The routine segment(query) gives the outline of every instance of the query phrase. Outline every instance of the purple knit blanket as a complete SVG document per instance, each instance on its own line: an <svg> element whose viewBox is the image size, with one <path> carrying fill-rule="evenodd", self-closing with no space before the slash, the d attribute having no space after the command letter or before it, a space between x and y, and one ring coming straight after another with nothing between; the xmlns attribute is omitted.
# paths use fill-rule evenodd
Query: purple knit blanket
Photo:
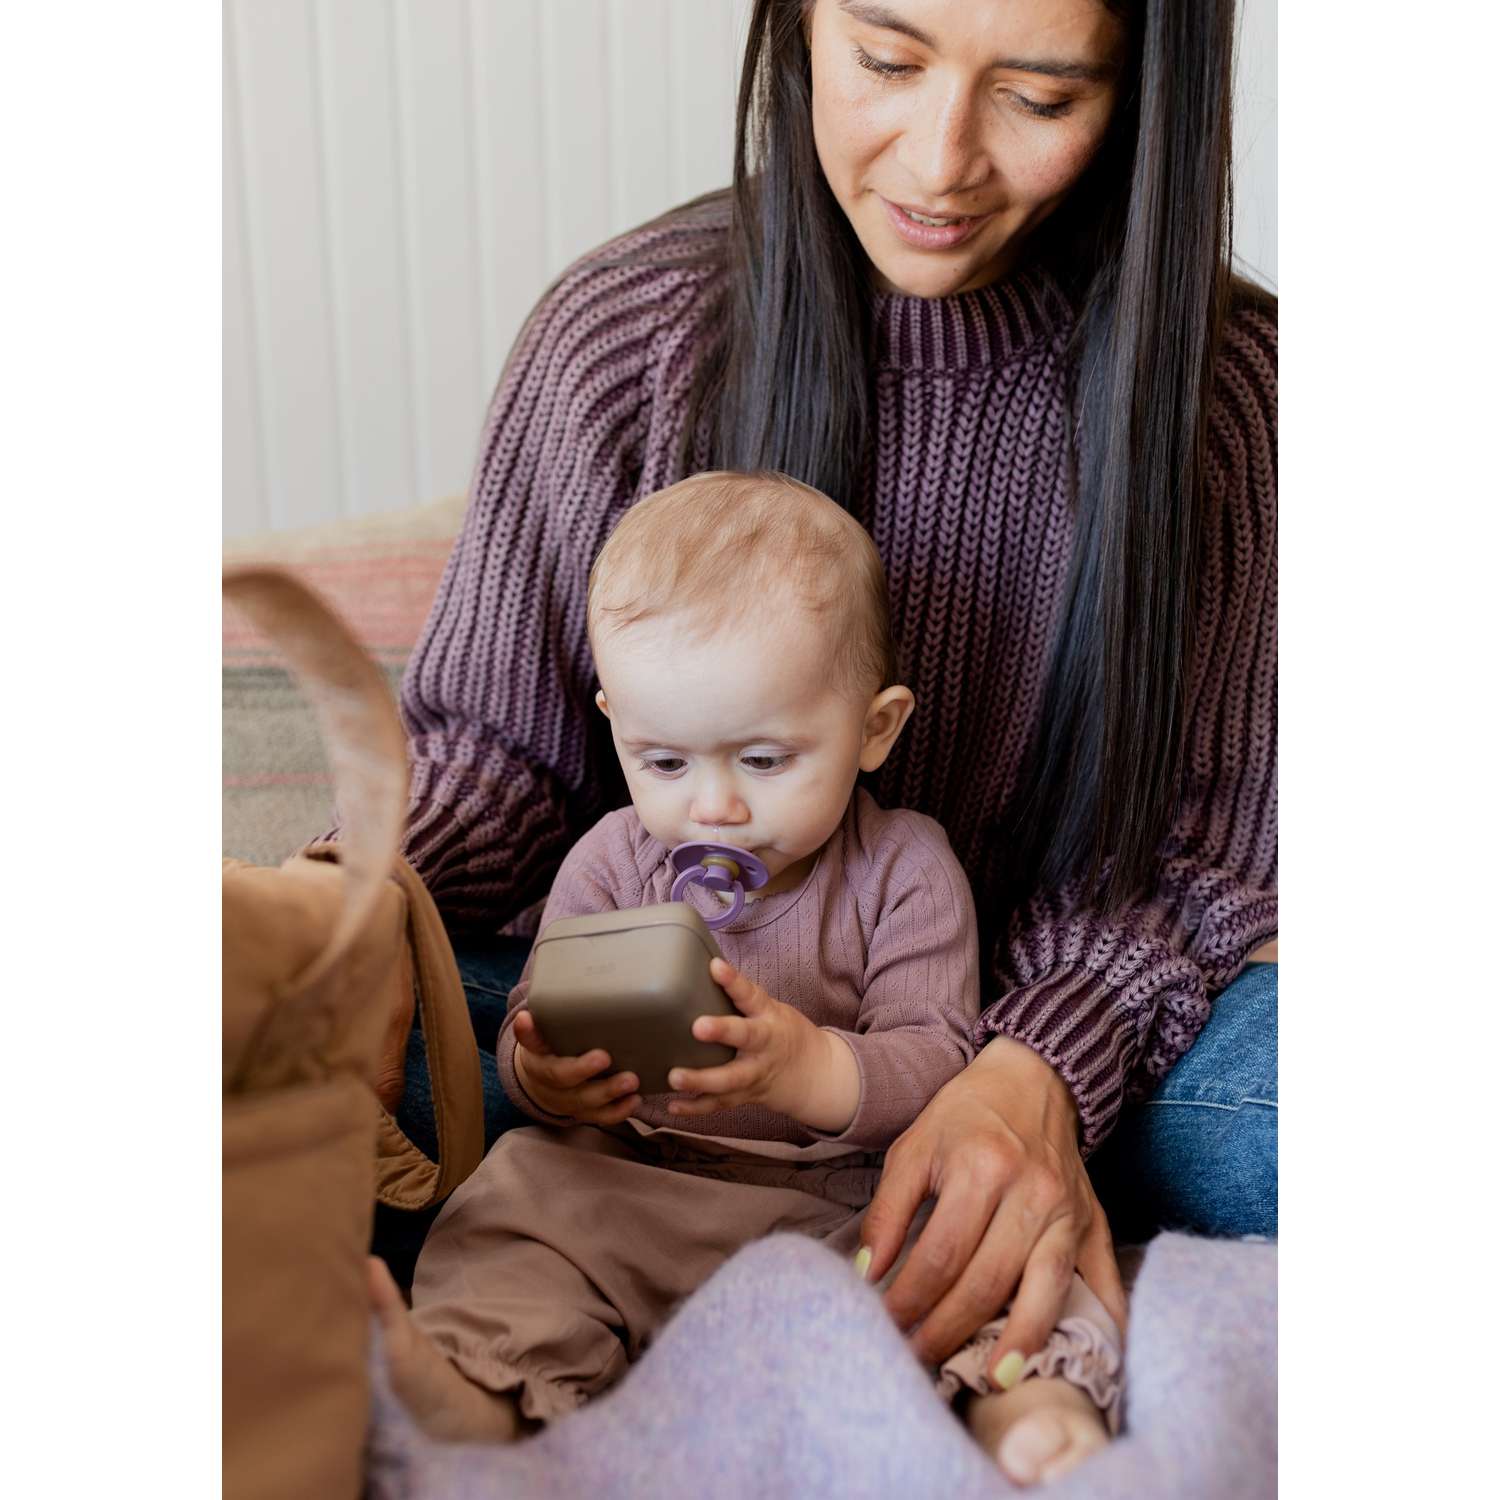
<svg viewBox="0 0 1500 1500"><path fill-rule="evenodd" d="M711 1494L718 1500L771 1496L992 1498L1012 1488L938 1400L875 1297L840 1260L815 1242L783 1234L746 1248L687 1302L619 1388L533 1439L511 1447L432 1444L415 1431L385 1380L377 1333L372 1359L374 1396L369 1453L369 1500L469 1500L540 1496L638 1497L657 1500L664 1494ZM1166 1235L1149 1244L1132 1292L1124 1431L1113 1444L1044 1492L1052 1499L1248 1500L1277 1493L1277 1261L1275 1245Z"/></svg>

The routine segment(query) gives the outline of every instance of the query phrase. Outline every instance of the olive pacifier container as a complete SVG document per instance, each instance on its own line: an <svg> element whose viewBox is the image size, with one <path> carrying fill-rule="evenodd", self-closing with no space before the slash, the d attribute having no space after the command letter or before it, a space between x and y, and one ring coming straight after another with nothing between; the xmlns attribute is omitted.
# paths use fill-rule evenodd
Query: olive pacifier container
<svg viewBox="0 0 1500 1500"><path fill-rule="evenodd" d="M722 956L711 930L731 923L743 910L746 888L757 889L770 880L766 866L746 851L718 843L694 842L674 847L670 856L675 872L671 901L637 908L569 917L551 923L536 941L527 1005L545 1042L556 1054L575 1057L600 1047L610 1055L612 1072L634 1072L642 1095L668 1092L667 1074L674 1067L707 1068L731 1061L735 1051L721 1044L701 1042L692 1036L692 1022L701 1015L735 1015L734 1005L708 972L711 959ZM684 897L691 885L701 885L717 901L728 895L730 905L706 919Z"/></svg>

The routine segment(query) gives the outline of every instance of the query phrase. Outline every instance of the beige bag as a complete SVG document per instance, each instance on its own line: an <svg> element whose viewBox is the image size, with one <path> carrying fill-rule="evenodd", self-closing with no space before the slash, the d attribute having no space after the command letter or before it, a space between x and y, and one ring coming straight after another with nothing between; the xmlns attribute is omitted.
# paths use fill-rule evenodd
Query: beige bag
<svg viewBox="0 0 1500 1500"><path fill-rule="evenodd" d="M383 677L338 618L290 574L271 568L226 570L225 597L281 648L317 706L344 823L339 843L313 846L275 870L223 861L223 1067L224 1493L231 1500L353 1500L362 1490L361 1460L368 1408L366 1256L375 1198L408 1210L440 1201L476 1167L483 1150L482 1096L478 1055L456 966L437 912L420 880L396 855L408 784L403 731ZM389 1112L399 1095L407 1035L417 1006L427 1045L441 1159L434 1163L409 1141Z"/></svg>

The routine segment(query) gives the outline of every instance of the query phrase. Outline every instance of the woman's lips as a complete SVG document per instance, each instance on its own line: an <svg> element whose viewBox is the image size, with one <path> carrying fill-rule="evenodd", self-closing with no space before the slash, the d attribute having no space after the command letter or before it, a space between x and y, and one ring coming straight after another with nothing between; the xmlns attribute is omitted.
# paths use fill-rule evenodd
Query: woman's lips
<svg viewBox="0 0 1500 1500"><path fill-rule="evenodd" d="M987 222L991 215L966 217L945 225L932 225L921 223L907 210L881 197L893 228L904 242L916 248L930 250L950 249L968 240Z"/></svg>

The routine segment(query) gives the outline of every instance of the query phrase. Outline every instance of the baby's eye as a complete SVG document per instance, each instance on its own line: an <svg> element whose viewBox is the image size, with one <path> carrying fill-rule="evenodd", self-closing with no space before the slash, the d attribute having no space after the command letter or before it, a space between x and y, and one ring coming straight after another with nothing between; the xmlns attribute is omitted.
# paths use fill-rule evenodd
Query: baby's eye
<svg viewBox="0 0 1500 1500"><path fill-rule="evenodd" d="M746 754L741 757L741 763L753 771L765 772L779 770L792 758L785 754Z"/></svg>
<svg viewBox="0 0 1500 1500"><path fill-rule="evenodd" d="M648 760L643 759L639 764L639 769L655 773L664 776L672 776L678 774L685 766L685 760L680 757L661 757Z"/></svg>

